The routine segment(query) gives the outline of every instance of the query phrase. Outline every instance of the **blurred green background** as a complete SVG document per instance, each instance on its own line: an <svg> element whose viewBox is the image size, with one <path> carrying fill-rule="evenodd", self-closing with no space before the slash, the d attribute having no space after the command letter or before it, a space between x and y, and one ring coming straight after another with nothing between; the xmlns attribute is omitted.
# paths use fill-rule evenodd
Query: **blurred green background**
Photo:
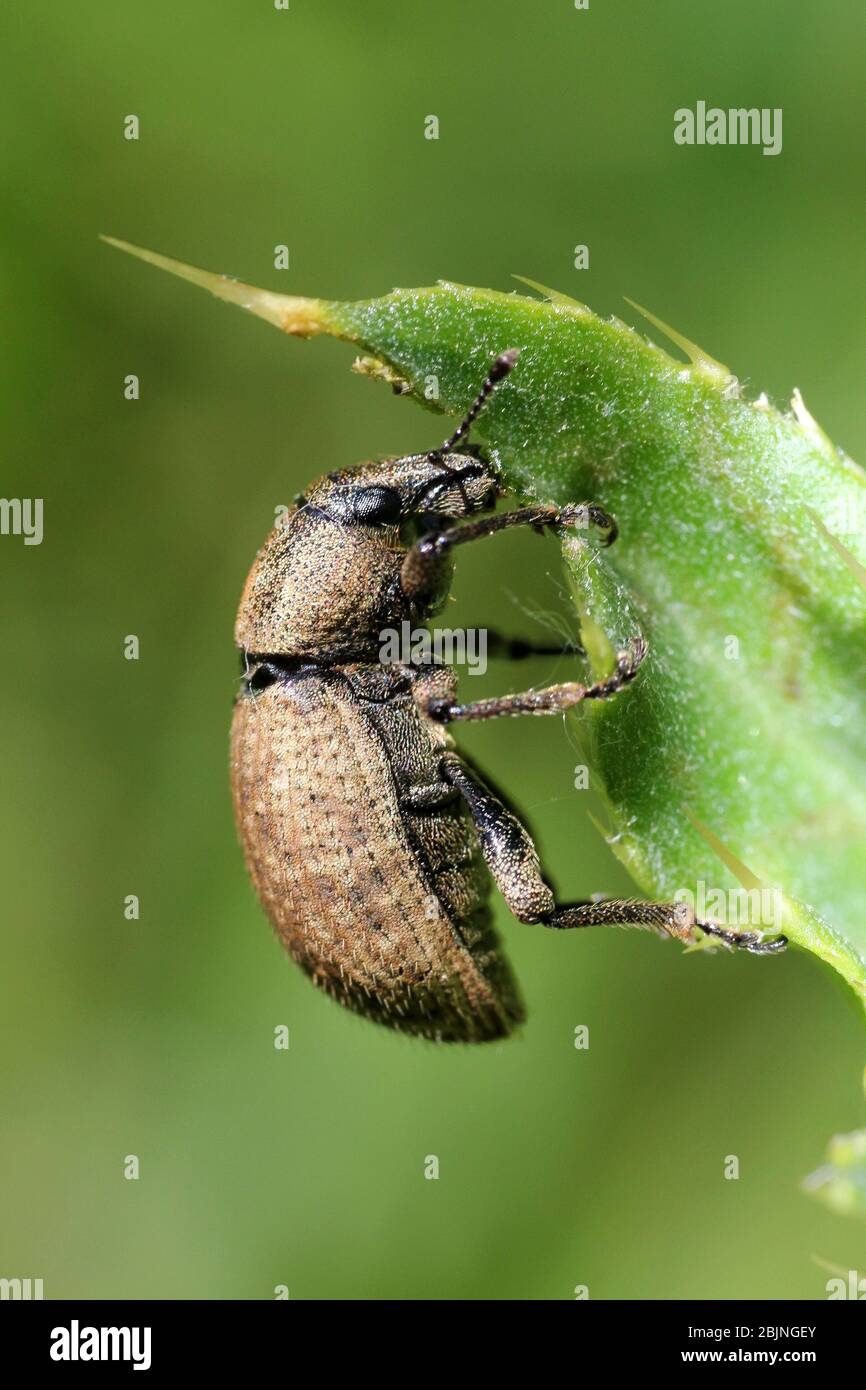
<svg viewBox="0 0 866 1390"><path fill-rule="evenodd" d="M561 1298L586 1283L593 1298L822 1297L827 1276L811 1257L863 1267L863 1231L814 1205L797 1188L833 1131L862 1124L863 1024L830 973L795 951L779 959L690 956L639 932L550 935L497 912L531 1012L521 1038L477 1051L414 1044L345 1014L306 983L277 946L248 886L230 814L226 740L237 667L230 633L243 578L278 506L324 469L439 442L441 423L348 371L352 351L336 342L299 343L99 244L100 230L287 292L357 299L443 277L509 290L518 271L628 318L628 293L781 402L795 385L835 441L863 460L866 341L862 248L864 16L846 0L618 3L383 3L153 3L133 7L94 1L3 12L4 496L45 497L44 544L0 537L5 678L2 685L2 1156L0 1276L43 1277L47 1297L268 1298L284 1283L294 1298ZM561 721L528 720L461 731L460 741L528 813L548 868L564 896L629 891L629 882L587 817L591 796L572 787L578 755ZM453 620L545 637L541 615L566 613L555 543L513 534L460 555ZM784 108L784 149L675 147L673 110L696 103ZM473 697L567 676L568 662L547 659L469 679ZM126 374L140 375L141 400L123 400ZM590 246L590 270L573 269L575 244ZM124 897L140 895L140 921L124 920ZM140 1156L140 1180L123 1179L125 1155ZM274 270L274 246L290 246L290 270ZM273 1050L276 1025L290 1027L290 1051ZM123 659L124 636L140 638L140 661ZM140 140L123 139L125 115L139 115ZM425 115L440 117L440 140L423 139ZM573 1048L576 1025L590 1026L589 1051ZM723 1179L728 1154L740 1157L740 1180ZM428 1154L440 1157L440 1180L423 1178Z"/></svg>

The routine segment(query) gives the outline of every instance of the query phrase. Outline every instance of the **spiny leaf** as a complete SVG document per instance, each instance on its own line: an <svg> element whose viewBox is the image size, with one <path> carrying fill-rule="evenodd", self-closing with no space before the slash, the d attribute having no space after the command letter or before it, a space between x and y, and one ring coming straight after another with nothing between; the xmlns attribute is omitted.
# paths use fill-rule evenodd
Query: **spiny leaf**
<svg viewBox="0 0 866 1390"><path fill-rule="evenodd" d="M447 283L351 304L276 295L123 246L300 336L326 333L349 341L364 353L362 370L451 415L465 411L496 353L521 347L519 364L478 419L475 434L514 492L555 503L597 501L616 516L621 538L605 553L586 535L565 537L564 552L592 670L600 675L637 629L650 640L650 657L626 696L582 709L574 721L616 834L615 850L648 896L737 892L737 864L778 892L785 932L834 966L866 1001L866 476L829 441L795 392L790 412L744 398L737 379L705 352L652 318L689 356L680 362L617 319L603 320L569 297L543 290L545 301Z"/></svg>

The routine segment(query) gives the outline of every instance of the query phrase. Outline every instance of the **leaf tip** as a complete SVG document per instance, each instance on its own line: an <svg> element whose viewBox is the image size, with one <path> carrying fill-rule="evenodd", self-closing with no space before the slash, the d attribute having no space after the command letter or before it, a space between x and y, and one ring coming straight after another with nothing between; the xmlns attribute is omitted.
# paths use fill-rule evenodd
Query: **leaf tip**
<svg viewBox="0 0 866 1390"><path fill-rule="evenodd" d="M293 336L308 337L330 331L325 300L279 294L241 282L226 275L208 271L111 236L99 234L102 241L145 262L207 290L216 297L245 309Z"/></svg>

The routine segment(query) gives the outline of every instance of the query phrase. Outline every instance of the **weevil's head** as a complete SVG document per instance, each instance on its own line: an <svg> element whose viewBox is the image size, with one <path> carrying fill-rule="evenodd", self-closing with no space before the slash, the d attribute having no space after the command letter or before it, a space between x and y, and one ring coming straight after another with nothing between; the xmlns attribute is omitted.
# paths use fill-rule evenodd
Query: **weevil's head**
<svg viewBox="0 0 866 1390"><path fill-rule="evenodd" d="M387 460L329 474L314 483L267 539L250 572L241 601L235 630L236 644L249 653L325 660L377 660L385 630L407 619L422 619L435 611L445 599L450 582L450 566L443 562L429 591L412 603L403 591L399 578L406 550L418 535L492 506L501 489L489 466L470 454L429 454Z"/></svg>

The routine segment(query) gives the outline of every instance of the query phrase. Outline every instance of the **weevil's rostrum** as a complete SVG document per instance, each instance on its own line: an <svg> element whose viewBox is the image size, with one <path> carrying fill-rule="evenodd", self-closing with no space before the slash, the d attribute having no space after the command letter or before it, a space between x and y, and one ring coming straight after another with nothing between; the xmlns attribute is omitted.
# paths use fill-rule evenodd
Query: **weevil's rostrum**
<svg viewBox="0 0 866 1390"><path fill-rule="evenodd" d="M455 452L491 391L515 367L515 349L500 354L460 429L438 450L329 474L312 485L260 551L244 589L235 632L245 671L232 725L232 772L235 809L245 856L258 895L283 944L316 984L349 1008L398 1030L440 1041L483 1041L508 1035L524 1015L519 993L492 926L491 877L518 919L559 929L616 923L653 927L687 942L699 931L757 953L780 949L786 942L697 922L685 904L601 900L557 906L527 831L456 749L446 724L505 715L558 713L586 699L611 698L637 676L647 647L636 638L608 678L591 686L573 682L467 704L457 702L455 675L449 667L383 664L382 631L432 617L448 597L454 547L515 525L558 528L590 522L608 544L617 533L612 519L598 506L534 506L492 514L502 490L492 469L471 451Z"/></svg>

